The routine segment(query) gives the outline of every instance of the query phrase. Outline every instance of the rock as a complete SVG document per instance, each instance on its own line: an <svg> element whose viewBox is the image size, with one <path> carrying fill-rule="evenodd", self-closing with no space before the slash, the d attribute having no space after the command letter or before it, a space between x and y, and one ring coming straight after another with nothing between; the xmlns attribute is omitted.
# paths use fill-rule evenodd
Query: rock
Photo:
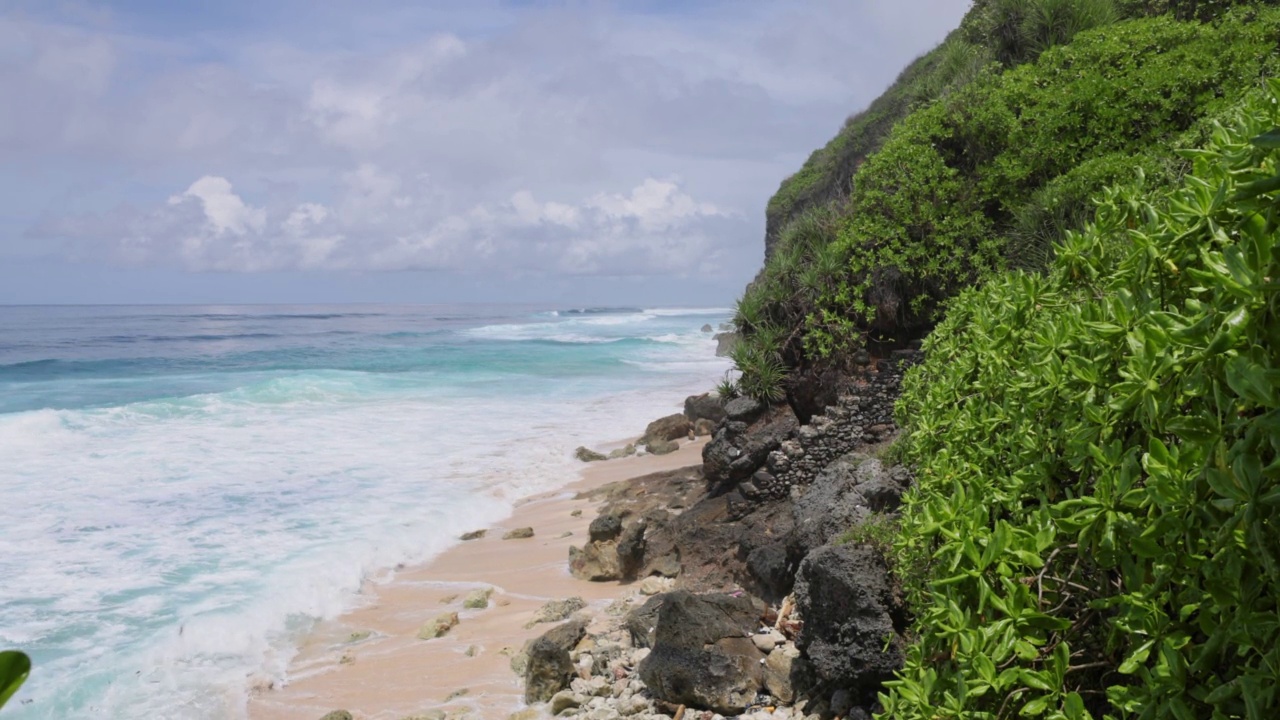
<svg viewBox="0 0 1280 720"><path fill-rule="evenodd" d="M589 542L581 550L575 546L569 547L569 566L571 574L578 579L597 582L622 579L622 571L617 552L617 542L613 540L603 542Z"/></svg>
<svg viewBox="0 0 1280 720"><path fill-rule="evenodd" d="M642 519L629 525L622 533L616 546L616 550L621 578L625 580L633 579L643 564L646 546L645 538L646 522Z"/></svg>
<svg viewBox="0 0 1280 720"><path fill-rule="evenodd" d="M740 398L729 403L725 408L731 411L730 419L720 424L702 452L704 477L713 485L735 484L751 476L765 464L771 452L779 449L784 441L790 438L796 431L797 423L789 408L783 406L772 411L766 416L758 417L754 424L749 425L746 421L733 419L734 405L742 400L754 410L743 417L749 417L757 410L762 411L762 406L753 400Z"/></svg>
<svg viewBox="0 0 1280 720"><path fill-rule="evenodd" d="M320 720L354 720L353 716L349 711L343 710L335 710L324 715Z"/></svg>
<svg viewBox="0 0 1280 720"><path fill-rule="evenodd" d="M646 451L654 455L663 455L670 454L678 450L679 446L676 441L651 441L646 444Z"/></svg>
<svg viewBox="0 0 1280 720"><path fill-rule="evenodd" d="M573 536L573 531L563 531L556 539L561 539L568 538Z"/></svg>
<svg viewBox="0 0 1280 720"><path fill-rule="evenodd" d="M840 717L845 716L853 706L853 699L852 694L847 688L840 688L835 691L832 696L829 705L831 712Z"/></svg>
<svg viewBox="0 0 1280 720"><path fill-rule="evenodd" d="M853 526L867 519L874 512L896 509L910 481L910 474L904 467L885 468L880 460L861 452L851 452L828 464L793 504L795 527L791 540L794 556L802 557L810 551L830 541Z"/></svg>
<svg viewBox="0 0 1280 720"><path fill-rule="evenodd" d="M739 336L737 332L728 331L715 334L713 337L717 342L717 347L715 353L716 357L729 357L733 350L739 340Z"/></svg>
<svg viewBox="0 0 1280 720"><path fill-rule="evenodd" d="M611 540L618 537L622 531L622 520L620 516L616 514L608 513L610 514L602 514L592 521L589 527L589 535L591 541L600 542Z"/></svg>
<svg viewBox="0 0 1280 720"><path fill-rule="evenodd" d="M865 546L822 546L803 558L796 580L796 604L804 623L795 642L821 680L849 689L857 695L873 697L876 690L903 665L905 644L897 628L906 624L902 609L894 598L889 572L878 552Z"/></svg>
<svg viewBox="0 0 1280 720"><path fill-rule="evenodd" d="M583 514L583 510L581 509L576 509L570 512L571 517L579 517Z"/></svg>
<svg viewBox="0 0 1280 720"><path fill-rule="evenodd" d="M513 713L508 716L508 720L538 720L541 716L537 708L526 708L524 709Z"/></svg>
<svg viewBox="0 0 1280 720"><path fill-rule="evenodd" d="M636 454L636 445L628 443L625 447L612 450L608 453L607 458L611 460L634 455Z"/></svg>
<svg viewBox="0 0 1280 720"><path fill-rule="evenodd" d="M466 597L463 602L463 607L467 609L484 609L488 607L489 599L493 592L493 588L484 588L471 591Z"/></svg>
<svg viewBox="0 0 1280 720"><path fill-rule="evenodd" d="M714 432L716 427L716 423L710 420L704 418L697 420L694 424L693 434L695 438L700 437L711 436Z"/></svg>
<svg viewBox="0 0 1280 720"><path fill-rule="evenodd" d="M549 710L552 715L558 715L570 709L574 709L579 707L585 702L585 698L577 694L571 690L563 690L556 693L549 701Z"/></svg>
<svg viewBox="0 0 1280 720"><path fill-rule="evenodd" d="M701 328L701 332L706 333L713 333L713 327L709 324L704 324Z"/></svg>
<svg viewBox="0 0 1280 720"><path fill-rule="evenodd" d="M767 654L773 651L774 648L787 640L779 631L771 630L765 633L759 633L752 635L752 640L758 649Z"/></svg>
<svg viewBox="0 0 1280 720"><path fill-rule="evenodd" d="M761 661L765 658L748 637L761 614L748 598L719 594L695 595L682 590L650 598L646 606L657 601L657 619L653 649L639 666L640 677L655 696L671 704L682 704L728 714L738 714L753 701L762 683Z"/></svg>
<svg viewBox="0 0 1280 720"><path fill-rule="evenodd" d="M785 542L778 541L758 547L750 551L746 560L747 571L755 582L762 597L771 600L783 597L791 591L794 578L794 567L791 563Z"/></svg>
<svg viewBox="0 0 1280 720"><path fill-rule="evenodd" d="M606 460L609 458L605 455L582 446L580 446L574 450L574 457L579 460L585 462L594 462Z"/></svg>
<svg viewBox="0 0 1280 720"><path fill-rule="evenodd" d="M664 441L675 440L687 436L693 426L691 420L681 413L667 416L654 421L647 426L644 434L641 439L641 444L649 444L655 441Z"/></svg>
<svg viewBox="0 0 1280 720"><path fill-rule="evenodd" d="M651 597L639 607L632 610L624 617L623 625L630 637L632 644L638 648L652 648L655 642L655 636L659 610L665 600L665 595L656 595Z"/></svg>
<svg viewBox="0 0 1280 720"><path fill-rule="evenodd" d="M514 529L504 534L502 540L523 539L532 538L534 534L533 528L529 527L520 528Z"/></svg>
<svg viewBox="0 0 1280 720"><path fill-rule="evenodd" d="M766 658L764 669L764 685L768 692L775 698L784 703L791 703L795 701L796 695L796 672L800 656L799 650L793 645L789 644L777 648Z"/></svg>
<svg viewBox="0 0 1280 720"><path fill-rule="evenodd" d="M481 651L479 646L473 645L469 645L464 654L465 656L470 657L474 657L478 655Z"/></svg>
<svg viewBox="0 0 1280 720"><path fill-rule="evenodd" d="M450 594L440 598L440 604L451 604L459 598L459 594Z"/></svg>
<svg viewBox="0 0 1280 720"><path fill-rule="evenodd" d="M536 611L532 619L526 626L527 628L542 623L557 622L567 619L576 612L585 608L587 604L583 598L575 596L566 599L549 601Z"/></svg>
<svg viewBox="0 0 1280 720"><path fill-rule="evenodd" d="M687 397L684 403L684 415L691 422L696 424L699 420L708 420L713 425L725 418L726 413L722 399L709 393Z"/></svg>
<svg viewBox="0 0 1280 720"><path fill-rule="evenodd" d="M530 704L549 700L560 691L568 687L574 676L574 668L569 653L585 633L586 624L585 620L573 620L552 629L531 643L528 653L528 663L525 673L525 701Z"/></svg>
<svg viewBox="0 0 1280 720"><path fill-rule="evenodd" d="M440 615L424 624L420 629L417 635L419 639L430 639L437 638L445 634L451 629L457 625L459 621L457 612L449 612Z"/></svg>
<svg viewBox="0 0 1280 720"><path fill-rule="evenodd" d="M346 642L351 643L359 643L371 637L374 631L369 630L363 630L361 631L355 631L349 634Z"/></svg>
<svg viewBox="0 0 1280 720"><path fill-rule="evenodd" d="M672 583L668 580L657 576L651 576L644 579L640 584L639 591L642 595L651 596L667 591Z"/></svg>
<svg viewBox="0 0 1280 720"><path fill-rule="evenodd" d="M485 537L488 530L482 529L463 534L460 538L461 541L471 541L481 539Z"/></svg>
<svg viewBox="0 0 1280 720"><path fill-rule="evenodd" d="M726 416L731 420L740 422L751 423L762 415L766 408L762 403L752 398L744 396L731 400L725 404L724 409Z"/></svg>

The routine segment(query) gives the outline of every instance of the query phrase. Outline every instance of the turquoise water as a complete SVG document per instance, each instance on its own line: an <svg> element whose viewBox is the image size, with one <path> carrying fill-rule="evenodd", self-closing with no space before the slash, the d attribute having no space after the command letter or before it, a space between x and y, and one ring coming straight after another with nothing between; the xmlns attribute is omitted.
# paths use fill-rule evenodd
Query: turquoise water
<svg viewBox="0 0 1280 720"><path fill-rule="evenodd" d="M37 670L4 712L6 718L223 718L243 715L247 684L254 679L284 680L295 641L315 623L354 605L362 578L383 578L397 563L422 561L446 547L459 533L503 519L516 499L569 482L581 466L569 457L574 447L636 436L651 418L677 411L683 396L709 388L728 369L702 325L724 322L728 310L558 310L522 307L0 307L0 617L0 646L27 649Z"/></svg>

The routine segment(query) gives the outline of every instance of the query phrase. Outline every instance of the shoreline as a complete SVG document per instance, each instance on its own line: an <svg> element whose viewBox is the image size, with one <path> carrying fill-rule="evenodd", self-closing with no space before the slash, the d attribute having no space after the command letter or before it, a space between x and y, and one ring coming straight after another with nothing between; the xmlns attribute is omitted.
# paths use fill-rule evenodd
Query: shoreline
<svg viewBox="0 0 1280 720"><path fill-rule="evenodd" d="M399 568L389 582L366 581L360 592L365 601L337 618L320 623L301 641L285 682L275 688L268 680L251 678L245 716L254 720L317 720L333 710L347 710L358 720L401 720L408 718L470 717L475 720L502 719L523 708L523 680L509 667L512 654L556 623L525 626L545 602L581 596L598 617L610 602L635 594L638 584L586 581L573 578L568 569L568 547L585 545L598 500L577 499L581 492L653 473L700 464L704 437L685 442L672 454L635 456L584 465L576 478L560 488L520 500L509 517L486 530L484 538L457 543L422 565ZM417 636L422 625L443 614L456 612L460 622L442 637L422 641ZM466 594L486 588L494 589L485 609L463 609ZM503 540L505 531L532 526L533 538Z"/></svg>

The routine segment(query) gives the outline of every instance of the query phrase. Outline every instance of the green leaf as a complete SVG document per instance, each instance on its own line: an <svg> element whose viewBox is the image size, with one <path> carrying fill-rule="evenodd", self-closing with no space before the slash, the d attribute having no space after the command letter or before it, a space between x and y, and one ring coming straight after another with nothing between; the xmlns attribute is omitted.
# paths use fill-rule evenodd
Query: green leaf
<svg viewBox="0 0 1280 720"><path fill-rule="evenodd" d="M1048 708L1049 703L1047 698L1043 697L1039 697L1032 700L1024 705L1020 710L1020 714L1024 716L1038 716L1044 713Z"/></svg>
<svg viewBox="0 0 1280 720"><path fill-rule="evenodd" d="M30 659L26 654L19 651L2 651L0 655L0 709L13 696L25 681L30 673L31 667Z"/></svg>
<svg viewBox="0 0 1280 720"><path fill-rule="evenodd" d="M1154 643L1152 639L1143 643L1120 664L1118 671L1123 674L1132 674L1147 661Z"/></svg>
<svg viewBox="0 0 1280 720"><path fill-rule="evenodd" d="M1280 175L1251 182L1240 186L1232 199L1237 201L1250 199L1265 194L1280 190Z"/></svg>
<svg viewBox="0 0 1280 720"><path fill-rule="evenodd" d="M1250 139L1250 143L1257 147L1265 149L1280 149L1280 128L1276 128Z"/></svg>

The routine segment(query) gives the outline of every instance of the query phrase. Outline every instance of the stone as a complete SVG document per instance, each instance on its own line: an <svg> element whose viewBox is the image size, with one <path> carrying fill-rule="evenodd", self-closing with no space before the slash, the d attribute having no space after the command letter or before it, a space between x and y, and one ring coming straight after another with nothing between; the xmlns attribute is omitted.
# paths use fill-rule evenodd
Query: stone
<svg viewBox="0 0 1280 720"><path fill-rule="evenodd" d="M324 715L320 720L354 720L353 716L349 711L343 710L335 710Z"/></svg>
<svg viewBox="0 0 1280 720"><path fill-rule="evenodd" d="M484 538L487 533L485 529L478 530L466 533L459 537L461 541L472 541Z"/></svg>
<svg viewBox="0 0 1280 720"><path fill-rule="evenodd" d="M417 637L424 640L441 637L458 624L459 620L457 612L448 612L440 615L424 624L418 632Z"/></svg>
<svg viewBox="0 0 1280 720"><path fill-rule="evenodd" d="M631 456L636 454L636 445L630 443L621 448L616 448L608 453L607 458L611 460Z"/></svg>
<svg viewBox="0 0 1280 720"><path fill-rule="evenodd" d="M699 420L707 420L713 425L726 417L726 413L723 400L718 396L707 393L699 395L689 396L684 403L684 415L691 422L696 424Z"/></svg>
<svg viewBox="0 0 1280 720"><path fill-rule="evenodd" d="M502 540L523 539L532 538L534 535L534 529L529 527L520 528L514 529L504 534Z"/></svg>
<svg viewBox="0 0 1280 720"><path fill-rule="evenodd" d="M575 596L570 598L549 601L536 611L531 621L526 624L526 628L530 628L537 624L562 621L567 619L575 613L585 608L587 604L583 598Z"/></svg>
<svg viewBox="0 0 1280 720"><path fill-rule="evenodd" d="M737 332L730 331L717 333L713 337L717 343L715 354L718 357L729 357L740 338Z"/></svg>
<svg viewBox="0 0 1280 720"><path fill-rule="evenodd" d="M563 713L567 710L574 709L582 706L586 699L571 690L563 690L556 693L549 701L549 710L552 715L559 715Z"/></svg>
<svg viewBox="0 0 1280 720"><path fill-rule="evenodd" d="M742 396L729 401L724 406L725 413L728 419L740 422L750 423L759 418L764 412L766 408L761 402L746 396Z"/></svg>
<svg viewBox="0 0 1280 720"><path fill-rule="evenodd" d="M480 654L481 651L479 646L473 645L469 645L464 654L465 656L470 657L475 657Z"/></svg>
<svg viewBox="0 0 1280 720"><path fill-rule="evenodd" d="M709 324L704 324L701 328L701 332L706 333L713 333L713 327Z"/></svg>
<svg viewBox="0 0 1280 720"><path fill-rule="evenodd" d="M845 716L853 706L853 700L852 693L846 688L840 688L835 691L832 696L829 705L831 712L840 717Z"/></svg>
<svg viewBox="0 0 1280 720"><path fill-rule="evenodd" d="M665 455L673 453L679 449L678 443L673 440L651 440L646 445L646 451L654 455Z"/></svg>
<svg viewBox="0 0 1280 720"><path fill-rule="evenodd" d="M696 421L695 420L693 434L696 437L701 437L710 436L714 433L716 426L716 422L703 418Z"/></svg>
<svg viewBox="0 0 1280 720"><path fill-rule="evenodd" d="M570 653L585 633L586 625L585 620L572 620L549 630L530 644L528 654L528 662L525 672L525 701L529 704L548 701L559 692L568 687L575 675Z"/></svg>
<svg viewBox="0 0 1280 720"><path fill-rule="evenodd" d="M682 413L678 413L661 418L650 423L647 427L641 439L641 444L647 444L657 441L666 441L679 439L687 436L693 426L692 421Z"/></svg>
<svg viewBox="0 0 1280 720"><path fill-rule="evenodd" d="M570 512L571 517L581 517L583 513L583 509L576 509Z"/></svg>
<svg viewBox="0 0 1280 720"><path fill-rule="evenodd" d="M752 635L752 639L757 648L766 654L771 652L777 646L783 643L786 639L781 633L776 630L771 630L765 633L759 633Z"/></svg>
<svg viewBox="0 0 1280 720"><path fill-rule="evenodd" d="M508 720L538 720L541 716L537 708L526 708L525 709L512 713L508 716Z"/></svg>
<svg viewBox="0 0 1280 720"><path fill-rule="evenodd" d="M769 694L781 702L788 704L794 702L796 697L795 678L797 666L799 662L800 652L794 645L788 644L777 648L766 658L763 670L765 687Z"/></svg>
<svg viewBox="0 0 1280 720"><path fill-rule="evenodd" d="M651 576L644 579L640 584L639 591L642 595L651 596L667 591L671 583L669 580L656 576Z"/></svg>
<svg viewBox="0 0 1280 720"><path fill-rule="evenodd" d="M655 636L659 609L665 600L665 595L654 595L639 607L629 611L622 622L630 637L632 643L636 648L645 649L652 648L655 642Z"/></svg>
<svg viewBox="0 0 1280 720"><path fill-rule="evenodd" d="M571 574L576 578L594 582L617 580L622 578L622 571L618 557L616 540L603 542L590 542L580 549L575 546L569 547L569 566Z"/></svg>
<svg viewBox="0 0 1280 720"><path fill-rule="evenodd" d="M714 485L736 484L749 477L763 466L772 452L777 450L795 433L798 426L795 417L786 406L782 406L765 417L757 417L754 425L732 417L718 426L710 441L703 448L703 473L707 481ZM745 399L750 407L763 412L763 406L750 399ZM743 398L729 402L726 408L733 409Z"/></svg>
<svg viewBox="0 0 1280 720"><path fill-rule="evenodd" d="M680 704L727 714L737 714L750 705L761 687L763 655L750 640L751 631L761 615L750 599L721 594L695 595L686 591L674 591L650 599L645 606L657 605L657 620L652 651L640 664L639 671L642 680L654 695L667 703Z"/></svg>
<svg viewBox="0 0 1280 720"><path fill-rule="evenodd" d="M626 580L633 579L643 564L646 547L645 535L646 529L646 522L642 519L627 526L619 538L616 548L616 554L618 559L620 578Z"/></svg>
<svg viewBox="0 0 1280 720"><path fill-rule="evenodd" d="M749 574L754 581L762 597L769 599L781 598L790 592L794 578L794 567L791 563L785 542L777 541L754 548L749 553L746 560L746 567Z"/></svg>
<svg viewBox="0 0 1280 720"><path fill-rule="evenodd" d="M346 642L351 643L358 643L368 639L372 636L373 631L369 630L364 630L360 631L356 631L349 634Z"/></svg>
<svg viewBox="0 0 1280 720"><path fill-rule="evenodd" d="M601 542L611 540L619 536L622 531L622 519L618 514L602 514L592 521L589 527L589 536L591 541Z"/></svg>
<svg viewBox="0 0 1280 720"><path fill-rule="evenodd" d="M905 626L904 611L894 596L889 572L879 552L863 546L822 546L809 553L800 564L795 590L797 609L804 622L795 642L820 680L843 687L860 696L870 696L903 665L905 644L898 627Z"/></svg>
<svg viewBox="0 0 1280 720"><path fill-rule="evenodd" d="M493 588L484 588L471 591L465 598L463 602L463 607L467 609L484 609L488 607L489 599L493 592Z"/></svg>
<svg viewBox="0 0 1280 720"><path fill-rule="evenodd" d="M584 446L580 446L574 450L574 457L583 462L595 462L607 460L608 456L590 449Z"/></svg>

